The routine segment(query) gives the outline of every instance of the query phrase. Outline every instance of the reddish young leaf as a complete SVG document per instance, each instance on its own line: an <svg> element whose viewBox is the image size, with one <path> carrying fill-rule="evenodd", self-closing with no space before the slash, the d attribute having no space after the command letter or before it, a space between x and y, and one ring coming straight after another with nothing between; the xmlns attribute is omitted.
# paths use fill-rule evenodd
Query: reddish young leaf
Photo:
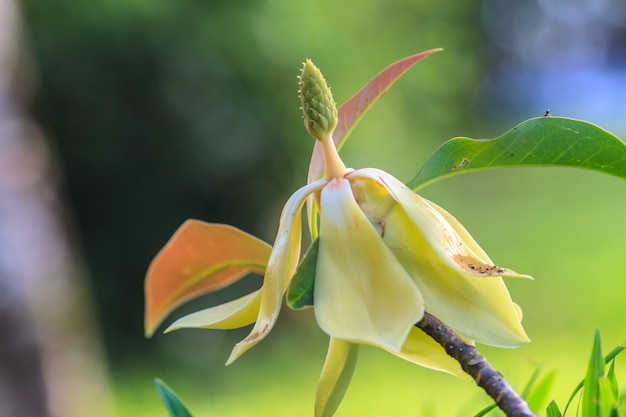
<svg viewBox="0 0 626 417"><path fill-rule="evenodd" d="M392 64L380 72L366 84L363 88L347 101L338 108L338 124L333 134L333 140L339 149L355 125L371 106L390 88L392 84L415 64L422 59L434 53L442 50L440 47L422 52L418 54L407 57ZM309 169L308 181L309 183L322 177L324 166L323 156L322 152L321 145L316 141Z"/></svg>
<svg viewBox="0 0 626 417"><path fill-rule="evenodd" d="M212 224L190 219L180 227L152 262L148 270L145 283L145 332L148 337L152 335L158 326L169 313L182 304L200 295L220 289L250 273L263 274L272 249L270 245L234 227L220 224Z"/></svg>

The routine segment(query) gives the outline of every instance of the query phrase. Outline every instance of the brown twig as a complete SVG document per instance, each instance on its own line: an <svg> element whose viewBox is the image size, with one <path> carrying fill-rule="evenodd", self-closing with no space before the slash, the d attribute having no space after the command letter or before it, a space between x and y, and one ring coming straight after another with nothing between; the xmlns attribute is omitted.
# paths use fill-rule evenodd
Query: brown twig
<svg viewBox="0 0 626 417"><path fill-rule="evenodd" d="M445 349L446 353L458 361L461 365L462 369L474 379L478 386L484 389L487 394L494 399L497 406L509 417L537 417L529 408L527 404L511 387L500 373L491 366L475 347L466 343L444 324L432 315L425 313L424 318L414 325L430 336Z"/></svg>

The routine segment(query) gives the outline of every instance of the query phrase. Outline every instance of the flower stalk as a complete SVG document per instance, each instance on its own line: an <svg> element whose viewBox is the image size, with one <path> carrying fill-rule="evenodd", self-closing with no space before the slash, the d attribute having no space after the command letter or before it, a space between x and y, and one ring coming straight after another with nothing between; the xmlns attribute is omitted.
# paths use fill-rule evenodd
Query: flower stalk
<svg viewBox="0 0 626 417"><path fill-rule="evenodd" d="M414 325L431 337L445 349L446 353L458 361L465 372L473 378L477 385L481 387L495 402L498 407L509 417L537 417L530 409L525 400L519 396L515 390L507 383L502 374L493 368L489 363L478 351L475 346L466 343L442 322L435 317L425 312L423 318Z"/></svg>

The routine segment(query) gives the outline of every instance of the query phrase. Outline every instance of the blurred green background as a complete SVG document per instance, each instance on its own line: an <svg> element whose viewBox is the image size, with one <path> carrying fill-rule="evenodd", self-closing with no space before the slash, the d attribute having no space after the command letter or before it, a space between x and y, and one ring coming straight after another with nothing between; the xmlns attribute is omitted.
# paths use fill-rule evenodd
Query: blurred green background
<svg viewBox="0 0 626 417"><path fill-rule="evenodd" d="M93 0L21 1L26 49L38 84L32 112L45 131L60 162L68 211L76 228L105 351L116 416L166 416L151 382L159 376L184 398L196 416L280 416L311 415L316 383L325 353L326 337L316 328L311 312L284 311L276 330L262 343L227 369L223 365L232 347L247 331L181 331L147 340L143 337L143 278L150 260L187 217L232 224L272 243L282 203L304 182L313 141L301 126L296 78L303 60L310 57L322 70L341 104L382 68L405 56L439 46L446 50L422 61L395 85L357 127L341 153L349 167L381 167L402 180L409 180L441 142L456 136L492 138L524 120L551 111L554 115L579 118L596 123L622 138L626 137L626 5L618 0L445 1L405 0L375 1L207 0ZM513 169L455 177L427 188L423 194L455 215L498 264L535 276L535 281L507 281L514 300L524 309L524 325L533 343L516 350L480 349L519 388L537 365L558 371L554 395L561 404L583 374L595 329L600 327L607 350L626 341L626 184L623 180L573 169ZM337 416L466 416L489 402L477 387L400 361L379 351L363 348L353 381ZM194 306L218 303L259 284L255 278L230 290L203 298Z"/></svg>

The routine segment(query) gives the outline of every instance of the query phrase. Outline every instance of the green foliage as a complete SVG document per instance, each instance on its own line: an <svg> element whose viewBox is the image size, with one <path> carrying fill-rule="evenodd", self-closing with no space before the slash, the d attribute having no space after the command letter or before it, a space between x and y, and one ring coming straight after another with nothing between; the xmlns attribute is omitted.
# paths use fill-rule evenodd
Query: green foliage
<svg viewBox="0 0 626 417"><path fill-rule="evenodd" d="M546 412L546 416L549 417L562 417L562 414L558 406L554 400L552 400L547 408Z"/></svg>
<svg viewBox="0 0 626 417"><path fill-rule="evenodd" d="M294 309L300 309L313 306L314 302L314 283L316 271L317 259L319 242L319 238L314 240L298 266L287 291L286 300L288 306Z"/></svg>
<svg viewBox="0 0 626 417"><path fill-rule="evenodd" d="M605 394L601 389L600 382L604 380L604 361L602 357L601 342L599 332L596 332L590 360L583 386L582 407L583 416L588 417L594 417L604 415L600 413L601 400L601 394Z"/></svg>
<svg viewBox="0 0 626 417"><path fill-rule="evenodd" d="M614 361L616 356L626 348L625 346L619 346L612 351L607 357L603 358L602 354L600 332L596 331L594 342L588 367L585 379L577 386L571 396L563 413L565 415L572 400L581 389L583 390L582 399L582 417L624 417L622 400L619 395L618 383L614 371ZM605 365L610 363L608 375L605 371Z"/></svg>
<svg viewBox="0 0 626 417"><path fill-rule="evenodd" d="M601 344L599 331L597 331L594 340L593 348L585 379L578 384L570 396L563 412L564 416L573 400L578 393L583 389L583 417L609 416L624 417L624 398L619 396L618 384L614 372L614 360L626 347L621 345L616 347L602 360ZM604 366L611 362L608 378L611 390L607 390L607 382L599 382L607 379L604 374ZM603 411L607 406L614 407L614 413L604 414L600 413L600 405L601 401Z"/></svg>
<svg viewBox="0 0 626 417"><path fill-rule="evenodd" d="M556 371L551 371L544 376L529 388L528 392L522 395L526 400L530 409L534 412L537 412L544 407L556 378Z"/></svg>
<svg viewBox="0 0 626 417"><path fill-rule="evenodd" d="M624 350L626 346L619 346L615 348L606 356L602 356L600 333L596 330L591 355L585 377L574 389L562 413L555 400L550 401L546 409L546 417L564 417L577 394L583 390L581 408L576 415L583 417L625 417L626 395L621 395L615 372L615 358ZM555 382L556 373L552 371L541 377L541 369L537 367L523 390L521 395L527 402L531 410L536 413L542 409ZM480 411L473 417L481 417L498 407L493 403ZM605 372L605 365L609 365L609 371Z"/></svg>
<svg viewBox="0 0 626 417"><path fill-rule="evenodd" d="M158 379L155 379L155 385L160 397L164 404L170 416L171 417L192 417L191 413L187 409L183 403L173 391L162 381Z"/></svg>
<svg viewBox="0 0 626 417"><path fill-rule="evenodd" d="M573 119L550 117L541 117L527 120L497 138L489 140L479 140L461 137L452 139L445 143L431 156L417 175L406 184L413 189L420 189L433 182L452 176L473 171L497 168L525 166L567 166L594 170L617 176L626 179L626 144L613 135L590 123Z"/></svg>

